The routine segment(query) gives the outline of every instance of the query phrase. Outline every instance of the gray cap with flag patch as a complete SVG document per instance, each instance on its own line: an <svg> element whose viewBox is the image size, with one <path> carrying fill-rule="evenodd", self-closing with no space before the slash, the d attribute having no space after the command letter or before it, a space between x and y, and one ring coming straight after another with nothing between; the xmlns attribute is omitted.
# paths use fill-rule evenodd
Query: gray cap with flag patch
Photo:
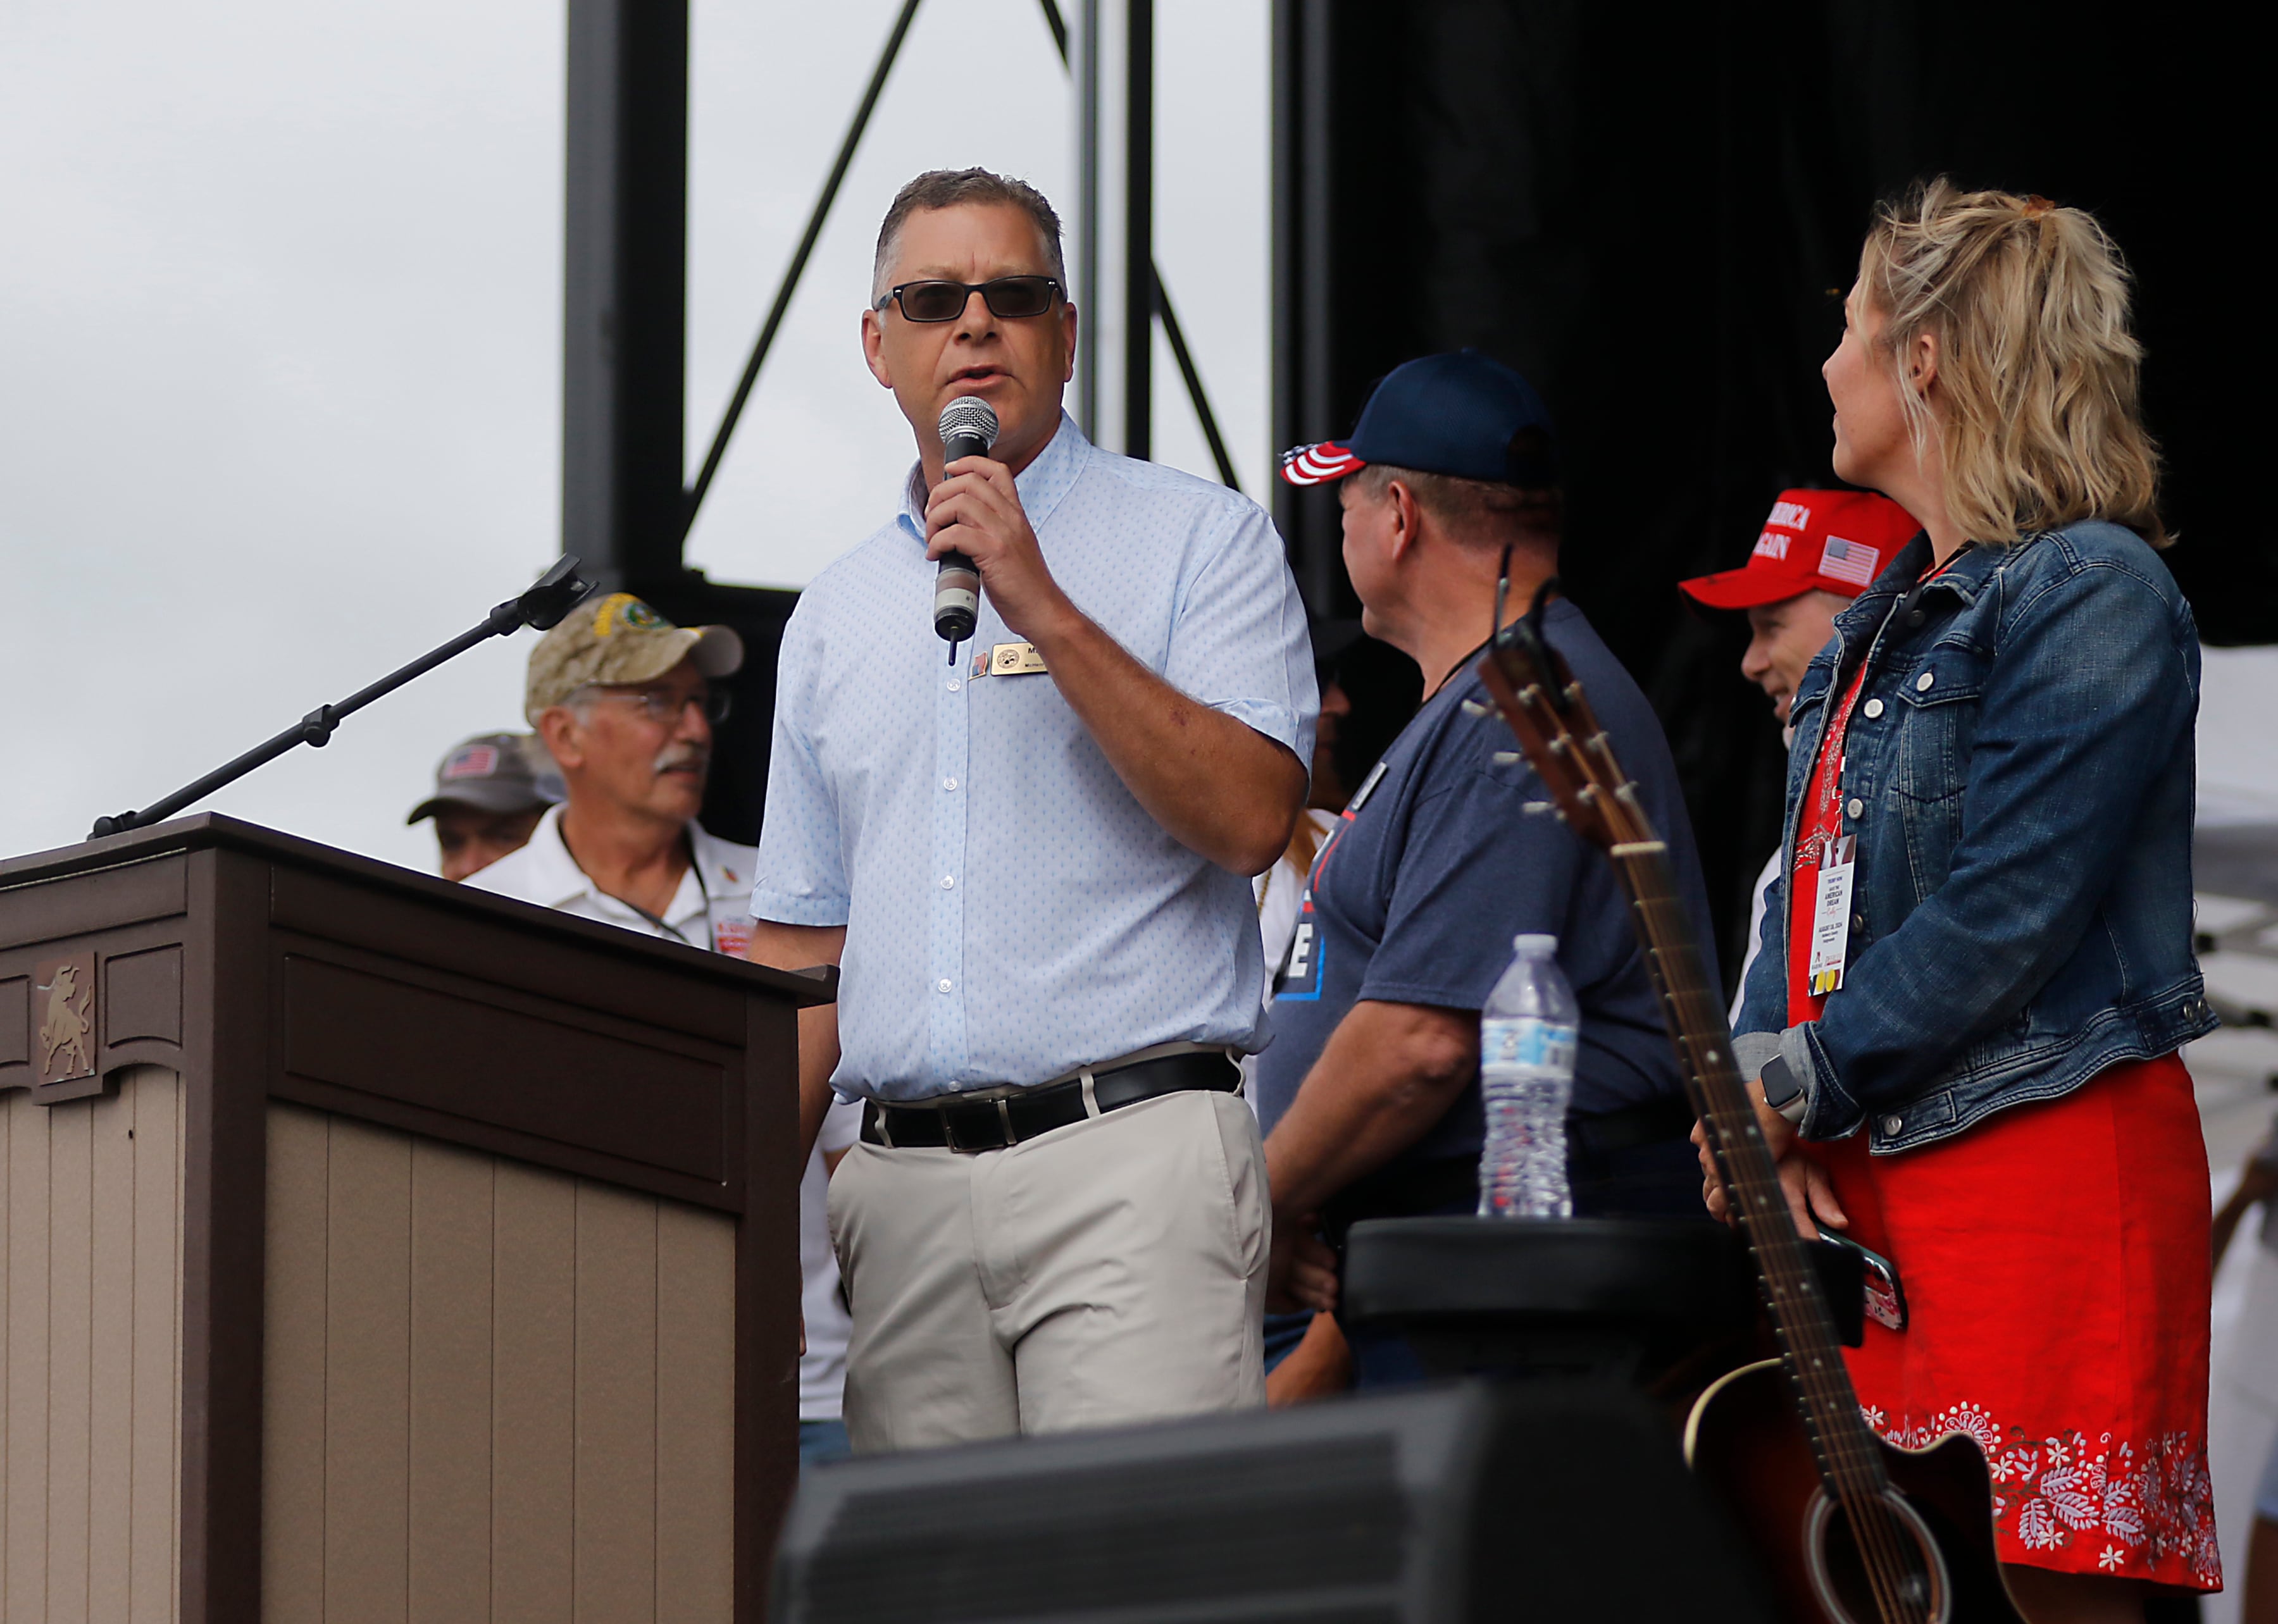
<svg viewBox="0 0 2278 1624"><path fill-rule="evenodd" d="M412 811L406 822L414 825L449 805L462 805L487 812L508 814L539 810L564 799L566 792L557 770L540 741L528 734L491 733L471 736L453 746L438 766L433 793Z"/></svg>

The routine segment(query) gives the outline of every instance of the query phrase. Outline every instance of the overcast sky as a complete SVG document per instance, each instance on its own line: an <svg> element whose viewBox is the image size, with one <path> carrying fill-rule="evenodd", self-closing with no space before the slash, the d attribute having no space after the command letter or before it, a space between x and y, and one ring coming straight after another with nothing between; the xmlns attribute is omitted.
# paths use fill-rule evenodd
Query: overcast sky
<svg viewBox="0 0 2278 1624"><path fill-rule="evenodd" d="M0 639L0 854L72 842L98 814L143 804L467 626L557 553L563 19L559 0L222 1L199 7L149 0L0 1L0 581L8 631ZM1073 105L1035 0L932 0L923 9L689 549L715 579L797 585L881 521L910 454L906 426L860 365L855 332L876 222L895 187L921 168L979 163L1031 179L1074 217ZM897 8L892 0L694 0L688 461L699 457ZM1267 7L1264 0L1159 0L1158 255L1252 493L1266 477ZM527 635L486 646L349 721L325 751L300 751L213 800L216 808L399 863L431 865L429 836L401 825L447 743L473 730L516 726ZM2208 785L2278 809L2268 717L2278 705L2278 651L2210 655ZM1159 357L1156 446L1164 461L1210 472L1166 354Z"/></svg>
<svg viewBox="0 0 2278 1624"><path fill-rule="evenodd" d="M74 842L97 814L144 804L457 631L525 584L558 551L563 19L560 0L333 0L321 7L276 0L79 0L65 7L0 3L0 573L8 630L0 639L0 854ZM895 188L922 168L981 164L1032 179L1074 218L1073 101L1036 0L929 0L915 25L688 550L716 579L797 586L882 521L911 454L906 426L861 366L856 332L876 224ZM695 0L692 20L688 461L700 457L898 8L892 0ZM1158 255L1251 492L1265 477L1266 4L1158 3ZM401 825L449 742L478 728L516 727L526 635L486 645L347 722L326 750L297 751L212 800L215 808L400 863L432 865L429 835ZM1158 456L1207 474L1208 458L1166 354L1158 363Z"/></svg>

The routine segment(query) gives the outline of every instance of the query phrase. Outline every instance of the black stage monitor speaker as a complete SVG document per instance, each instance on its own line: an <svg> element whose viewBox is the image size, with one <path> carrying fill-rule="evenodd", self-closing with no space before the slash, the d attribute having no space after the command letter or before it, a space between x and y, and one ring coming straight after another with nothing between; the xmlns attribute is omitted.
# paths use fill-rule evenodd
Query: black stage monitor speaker
<svg viewBox="0 0 2278 1624"><path fill-rule="evenodd" d="M1659 1620L1708 1624L1766 1620L1748 1565L1686 1471L1669 1422L1630 1391L1609 1385L1542 1382L1500 1388L1472 1384L1143 1428L855 1460L805 1475L779 1551L770 1616L773 1624L936 1624L1026 1620L1034 1624L1379 1624Z"/></svg>

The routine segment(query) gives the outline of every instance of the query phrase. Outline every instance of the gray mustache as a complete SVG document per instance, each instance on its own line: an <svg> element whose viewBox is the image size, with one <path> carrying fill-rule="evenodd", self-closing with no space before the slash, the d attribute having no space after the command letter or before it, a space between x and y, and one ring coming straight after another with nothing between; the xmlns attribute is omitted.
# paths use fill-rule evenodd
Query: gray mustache
<svg viewBox="0 0 2278 1624"><path fill-rule="evenodd" d="M653 770L658 774L690 767L701 773L708 767L709 751L702 747L691 745L672 748L661 752L653 763Z"/></svg>

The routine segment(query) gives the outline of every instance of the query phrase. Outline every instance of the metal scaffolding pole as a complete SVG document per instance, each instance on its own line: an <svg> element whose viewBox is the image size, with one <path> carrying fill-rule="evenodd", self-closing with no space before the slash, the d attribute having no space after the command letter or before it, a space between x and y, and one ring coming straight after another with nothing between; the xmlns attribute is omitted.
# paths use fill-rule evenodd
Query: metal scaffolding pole
<svg viewBox="0 0 2278 1624"><path fill-rule="evenodd" d="M904 4L790 263L701 468L684 499L684 536L692 525L784 318L915 15L921 0L906 0Z"/></svg>
<svg viewBox="0 0 2278 1624"><path fill-rule="evenodd" d="M568 0L563 389L562 548L607 588L674 576L680 570L684 367L688 16L685 0Z"/></svg>
<svg viewBox="0 0 2278 1624"><path fill-rule="evenodd" d="M1152 318L1157 286L1152 255L1153 193L1153 0L1125 0L1124 53L1123 234L1120 271L1124 314L1122 372L1124 452L1144 460L1151 454L1151 410Z"/></svg>
<svg viewBox="0 0 2278 1624"><path fill-rule="evenodd" d="M678 491L684 429L687 25L685 0L651 9L626 0L570 0L569 217L565 314L564 536L608 585L675 581L683 574L682 548L721 464L912 26L921 0L902 4L694 480ZM1151 453L1153 320L1159 318L1220 479L1237 489L1240 484L1196 363L1152 253L1153 0L1084 0L1078 42L1055 0L1039 0L1061 61L1077 80L1081 186L1077 225L1078 303L1085 309L1075 409L1087 431L1142 458ZM1102 10L1113 11L1118 147L1114 269L1102 263ZM1099 424L1101 374L1116 377L1114 432ZM1120 332L1111 358L1101 342L1104 325ZM668 467L675 487L668 504L661 484Z"/></svg>

